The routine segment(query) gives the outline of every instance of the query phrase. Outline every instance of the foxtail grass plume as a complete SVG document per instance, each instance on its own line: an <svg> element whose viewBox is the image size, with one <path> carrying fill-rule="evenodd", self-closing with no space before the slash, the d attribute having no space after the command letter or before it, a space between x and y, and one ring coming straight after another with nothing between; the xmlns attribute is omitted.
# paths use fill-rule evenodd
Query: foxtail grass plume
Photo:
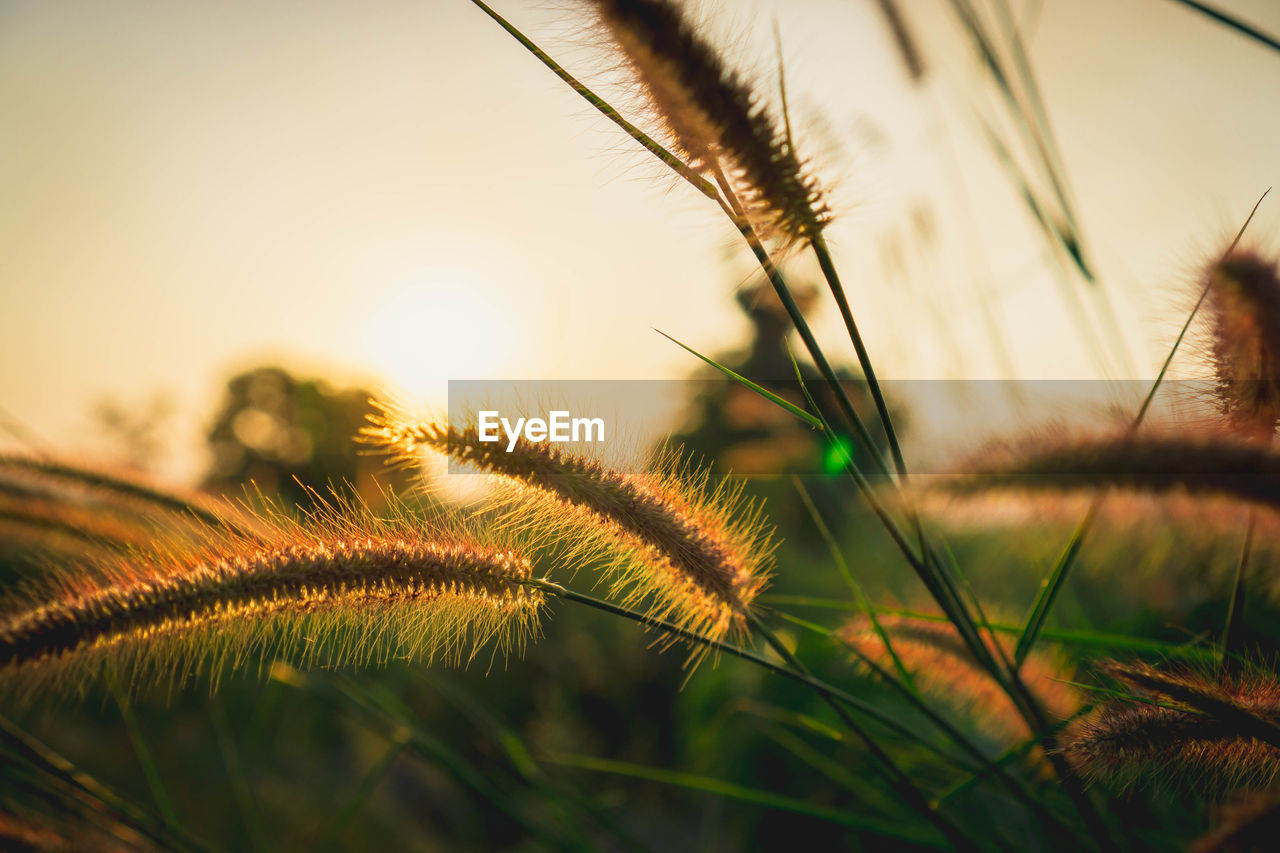
<svg viewBox="0 0 1280 853"><path fill-rule="evenodd" d="M18 541L24 541L50 552L63 552L70 555L103 549L114 550L145 549L155 537L155 529L142 519L89 508L54 497L8 487L0 482L0 523L5 529L14 531L13 538Z"/></svg>
<svg viewBox="0 0 1280 853"><path fill-rule="evenodd" d="M978 721L983 731L1005 742L1020 741L1033 735L1024 719L1003 689L975 660L954 626L943 619L894 614L878 614L877 619L903 666L921 689L942 699ZM1039 650L1029 654L1020 669L1020 675L1036 700L1053 720L1069 718L1082 705L1078 691L1068 683L1072 671L1053 654ZM882 637L868 617L860 615L847 622L838 632L838 637L858 654L891 672L894 664ZM984 632L988 647L997 641L1011 659L1014 645L1005 637L995 638Z"/></svg>
<svg viewBox="0 0 1280 853"><path fill-rule="evenodd" d="M1231 429L1239 434L1269 441L1274 434L1280 414L1280 280L1275 259L1269 260L1252 251L1234 250L1212 264L1205 274L1206 305L1211 317L1211 360L1214 368L1218 401Z"/></svg>
<svg viewBox="0 0 1280 853"><path fill-rule="evenodd" d="M442 421L419 421L385 408L365 431L366 439L403 459L416 460L423 449L430 449L499 476L510 488L495 498L508 524L564 545L569 552L557 562L581 563L604 558L606 574L614 580L614 590L628 605L644 603L650 614L714 639L744 627L754 600L764 584L772 547L758 511L741 503L735 490L726 484L712 485L706 472L693 472L673 457L665 456L646 474L629 474L612 470L598 461L561 450L556 445L519 439L509 453L503 443L480 441L475 425L459 428Z"/></svg>
<svg viewBox="0 0 1280 853"><path fill-rule="evenodd" d="M450 519L425 520L402 512L392 519L380 519L359 508L345 505L317 511L302 524L277 515L254 538L210 531L203 541L175 540L170 548L119 556L88 571L69 570L37 587L7 595L0 616L0 676L44 690L52 682L75 689L107 667L137 684L198 676L206 666L215 682L224 665L239 666L251 658L282 657L302 664L382 663L393 657L468 659L484 642L495 639L502 650L520 645L534 627L543 602L542 592L530 585L531 563L517 552Z"/></svg>
<svg viewBox="0 0 1280 853"><path fill-rule="evenodd" d="M744 77L728 67L717 51L700 36L678 6L670 0L582 0L595 14L600 35L613 45L624 67L630 72L657 119L667 129L670 142L695 170L714 177L724 174L751 220L766 234L774 233L790 241L817 236L831 218L815 179L807 174L787 130L781 128Z"/></svg>
<svg viewBox="0 0 1280 853"><path fill-rule="evenodd" d="M1070 725L1060 740L1061 749L1078 772L1087 777L1123 786L1136 783L1215 790L1262 789L1271 786L1280 772L1280 749L1273 734L1280 719L1280 686L1272 674L1255 669L1216 677L1188 669L1164 671L1144 664L1112 664L1103 668L1105 672L1137 693L1137 700L1109 699Z"/></svg>
<svg viewBox="0 0 1280 853"><path fill-rule="evenodd" d="M246 533L252 529L253 520L232 504L196 493L182 494L162 489L128 472L109 470L51 457L9 453L0 455L0 491L17 491L40 495L69 507L74 505L89 510L101 510L121 518L145 519L175 529L181 526L227 528Z"/></svg>
<svg viewBox="0 0 1280 853"><path fill-rule="evenodd" d="M963 492L1000 488L1055 492L1110 486L1150 493L1179 492L1220 495L1244 502L1280 508L1280 454L1259 443L1221 435L1121 435L1037 442L991 454L969 464L966 474L939 484L946 490Z"/></svg>

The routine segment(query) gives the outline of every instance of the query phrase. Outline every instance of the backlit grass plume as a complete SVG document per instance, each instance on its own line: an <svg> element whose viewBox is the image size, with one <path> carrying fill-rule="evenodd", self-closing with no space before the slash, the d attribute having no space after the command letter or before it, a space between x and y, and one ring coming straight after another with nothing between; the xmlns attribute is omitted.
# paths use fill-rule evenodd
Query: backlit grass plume
<svg viewBox="0 0 1280 853"><path fill-rule="evenodd" d="M180 681L207 669L215 680L223 665L240 665L253 657L281 656L304 665L383 662L392 657L464 659L491 638L503 649L520 644L534 626L544 597L525 583L531 579L530 562L510 548L442 518L430 523L406 513L386 521L350 505L314 513L302 524L277 516L253 538L210 531L201 542L175 540L170 547L122 555L89 571L67 570L43 587L9 595L0 618L0 678L12 675L42 688L50 678L75 687L107 667L140 684L172 677Z"/></svg>
<svg viewBox="0 0 1280 853"><path fill-rule="evenodd" d="M559 449L556 445L518 439L509 452L505 442L482 442L474 425L459 428L442 421L419 421L385 409L366 430L367 439L410 461L427 448L500 476L512 489L495 497L510 524L568 544L571 560L607 559L606 570L628 605L644 601L653 615L715 639L744 626L754 599L764 585L772 548L758 512L742 505L735 490L726 484L711 485L706 472L692 472L668 456L644 474L616 472L595 460Z"/></svg>
<svg viewBox="0 0 1280 853"><path fill-rule="evenodd" d="M103 548L114 550L145 549L157 534L142 519L123 517L98 509L89 508L49 496L7 487L8 484L0 483L0 523L7 529L15 529L14 538L41 546L45 550L73 555Z"/></svg>
<svg viewBox="0 0 1280 853"><path fill-rule="evenodd" d="M1211 359L1215 373L1218 401L1232 429L1244 435L1268 440L1273 436L1280 413L1280 283L1276 263L1250 251L1236 250L1215 262L1206 272L1206 305L1211 317Z"/></svg>
<svg viewBox="0 0 1280 853"><path fill-rule="evenodd" d="M9 483L24 484L28 488L37 487L49 492L76 493L85 504L93 503L120 509L130 508L137 512L170 512L204 524L225 527L242 521L231 507L197 494L179 494L158 488L124 472L115 472L48 457L12 453L0 455L0 484Z"/></svg>
<svg viewBox="0 0 1280 853"><path fill-rule="evenodd" d="M968 491L995 488L1013 488L1037 491L1056 491L1111 486L1151 493L1178 492L1221 495L1246 502L1280 508L1280 454L1261 444L1221 435L1149 435L1134 436L1120 435L1028 443L1018 448L994 453L969 464L966 474L940 484L949 491Z"/></svg>
<svg viewBox="0 0 1280 853"><path fill-rule="evenodd" d="M1145 664L1110 664L1103 671L1137 693L1136 699L1112 698L1070 725L1059 744L1076 769L1088 777L1124 785L1142 781L1187 784L1208 789L1264 788L1272 784L1280 771L1280 689L1273 674L1255 669L1216 677L1188 669L1163 671Z"/></svg>
<svg viewBox="0 0 1280 853"><path fill-rule="evenodd" d="M1002 688L977 663L952 624L944 620L894 614L878 614L877 619L902 664L920 688L973 717L987 734L1007 742L1022 740L1032 735L1025 721ZM1072 676L1066 664L1048 652L1036 651L1029 655L1020 668L1021 677L1042 708L1054 720L1066 719L1081 706L1078 690L1065 682ZM895 666L882 638L866 616L857 616L840 629L838 636L859 655L890 671ZM988 633L986 643L1001 642L1006 654L1012 658L1012 644L1002 637L995 641Z"/></svg>
<svg viewBox="0 0 1280 853"><path fill-rule="evenodd" d="M657 118L669 132L669 141L700 173L726 177L750 217L767 233L776 232L790 240L818 235L830 218L816 182L806 171L795 150L789 132L780 127L746 79L728 67L714 48L706 43L672 0L583 0L595 14L601 35L616 48L618 56L639 86Z"/></svg>

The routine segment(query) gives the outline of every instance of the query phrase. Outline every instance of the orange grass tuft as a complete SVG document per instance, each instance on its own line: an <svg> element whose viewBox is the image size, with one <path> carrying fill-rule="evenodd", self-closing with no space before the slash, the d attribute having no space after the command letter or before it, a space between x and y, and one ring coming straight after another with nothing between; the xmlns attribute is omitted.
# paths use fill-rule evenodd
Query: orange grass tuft
<svg viewBox="0 0 1280 853"><path fill-rule="evenodd" d="M877 619L902 663L921 688L972 714L984 731L1007 742L1024 740L1033 734L1005 691L975 661L956 630L949 622L895 614L878 614ZM1065 682L1072 675L1065 663L1043 650L1031 653L1021 666L1020 673L1029 690L1049 716L1057 720L1066 719L1078 710L1082 702L1077 690ZM887 669L894 665L882 638L866 616L859 615L840 628L839 637L859 654ZM989 648L998 641L1008 656L1012 657L1013 645L1009 638L984 635Z"/></svg>

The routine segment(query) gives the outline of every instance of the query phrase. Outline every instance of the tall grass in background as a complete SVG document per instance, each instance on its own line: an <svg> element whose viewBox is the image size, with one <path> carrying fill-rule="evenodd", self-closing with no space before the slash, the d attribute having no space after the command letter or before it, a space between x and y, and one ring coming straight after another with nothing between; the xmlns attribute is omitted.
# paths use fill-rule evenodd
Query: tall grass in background
<svg viewBox="0 0 1280 853"><path fill-rule="evenodd" d="M1250 849L1279 816L1280 686L1273 665L1240 641L1250 579L1267 570L1261 532L1280 503L1280 460L1272 441L1280 411L1280 286L1274 258L1240 246L1247 226L1206 265L1202 291L1143 402L1121 430L1051 441L1034 437L942 483L917 483L825 232L834 214L789 116L783 74L775 96L732 64L670 0L581 0L593 34L631 84L639 106L625 116L485 3L472 1L532 56L726 217L767 281L797 335L796 376L811 365L823 393L800 382L803 399L789 400L682 343L681 347L837 446L850 434L861 450L835 456L857 502L834 515L797 482L795 496L830 553L823 570L839 579L843 596L769 594L771 576L794 590L810 580L776 557L765 513L707 474L665 457L641 475L523 440L508 454L476 440L475 428L384 412L363 439L408 465L429 449L486 471L498 484L485 503L461 513L396 502L380 517L348 502L322 500L302 519L165 492L110 474L25 456L0 459L0 524L47 545L49 576L7 592L0 630L0 679L31 697L107 684L131 733L156 805L144 807L114 793L6 719L0 725L9 765L3 831L16 840L187 849L208 846L181 826L131 710L134 693L157 684L173 689L249 666L389 731L387 751L317 838L337 845L372 789L405 750L445 766L516 824L529 842L556 849L643 848L651 841L625 803L605 803L564 782L569 767L721 797L835 826L849 845L965 849L1111 850L1180 847L1200 833L1200 849ZM820 706L800 712L746 695L734 699L783 721L777 743L821 785L772 786L767 773L741 781L563 748L536 752L468 696L450 701L490 731L540 813L526 813L429 730L393 692L355 677L321 681L305 670L408 660L484 661L499 679L553 608L570 620L591 610L653 630L660 643L684 646L691 684L710 666L749 666L809 693ZM1174 493L1189 501L1232 500L1241 541L1217 632L1186 643L1055 626L1054 617L1115 503L1131 493ZM979 55L1012 120L1012 133L985 132L1060 267L1061 296L1090 352L1103 364L1124 365L1129 357L1105 288L1093 269L1065 168L1016 22L1003 0L986 7L959 0L946 4ZM977 590L982 561L1012 561L999 534L958 550L945 515L926 511L938 497L1009 495L1020 501L1084 492L1087 500L1030 600L1013 604ZM1192 436L1146 422L1169 365L1200 312L1205 312L1219 423ZM841 531L867 513L891 547L869 550L890 574L909 573L917 604L911 611L873 600L865 590L866 556ZM799 303L785 261L811 255L841 316L846 340L820 342ZM266 847L237 767L236 744L215 710L214 722L250 842ZM909 73L923 76L929 59L895 2L880 2ZM872 404L860 409L834 365L856 357ZM1275 49L1270 37L1201 4L1183 4ZM1198 817L1161 822L1190 802Z"/></svg>

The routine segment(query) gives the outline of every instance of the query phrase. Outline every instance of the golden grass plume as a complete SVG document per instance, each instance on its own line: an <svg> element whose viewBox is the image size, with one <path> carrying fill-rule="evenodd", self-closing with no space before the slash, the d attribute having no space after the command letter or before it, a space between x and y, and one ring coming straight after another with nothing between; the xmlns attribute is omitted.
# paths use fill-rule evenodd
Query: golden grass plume
<svg viewBox="0 0 1280 853"><path fill-rule="evenodd" d="M268 661L277 656L305 665L378 664L394 657L458 660L470 659L484 642L496 640L498 649L519 648L536 625L543 600L542 592L526 584L532 577L530 561L504 543L443 515L430 521L401 509L392 518L378 518L351 504L326 505L299 522L273 512L253 537L211 528L199 541L178 537L147 552L123 553L80 569L73 567L5 597L0 608L0 675L32 690L53 687L79 688L107 668L138 686L171 679L180 682L207 670L214 683L225 665L241 666L253 657Z"/></svg>
<svg viewBox="0 0 1280 853"><path fill-rule="evenodd" d="M1214 369L1218 402L1232 430L1246 436L1270 441L1280 417L1280 282L1276 261L1249 250L1239 249L1230 252L1210 265L1205 274L1206 303L1211 325L1210 359Z"/></svg>
<svg viewBox="0 0 1280 853"><path fill-rule="evenodd" d="M155 516L164 513L195 523L220 527L235 526L246 519L237 514L230 504L195 493L185 494L160 488L129 472L111 470L47 456L12 453L0 454L0 484L30 491L36 490L87 506L105 507L119 513L130 512Z"/></svg>
<svg viewBox="0 0 1280 853"><path fill-rule="evenodd" d="M1016 447L997 449L968 464L965 474L940 481L934 485L947 491L962 492L1001 488L1057 492L1110 486L1149 493L1183 493L1221 495L1248 503L1280 508L1280 454L1262 444L1222 434L1174 434L1153 433L1134 436L1124 434L1060 438L1023 443Z"/></svg>
<svg viewBox="0 0 1280 853"><path fill-rule="evenodd" d="M482 442L474 425L455 427L442 420L419 420L385 407L365 431L365 438L402 460L415 461L426 448L499 476L504 486L491 497L505 523L545 541L557 541L567 552L556 562L568 565L599 561L623 604L645 606L649 615L715 639L744 627L754 600L765 584L773 545L758 508L741 502L738 490L726 481L713 484L707 472L694 470L675 455L664 452L646 473L622 473L582 454L563 451L553 444L518 440L509 453L505 442Z"/></svg>
<svg viewBox="0 0 1280 853"><path fill-rule="evenodd" d="M1138 783L1178 787L1187 786L1211 790L1258 789L1271 786L1280 770L1280 751L1275 734L1280 716L1280 686L1273 674L1257 669L1217 677L1188 668L1163 670L1141 663L1127 664L1111 663L1102 670L1137 694L1137 700L1118 698L1106 701L1068 726L1059 745L1076 770L1086 777L1123 786Z"/></svg>
<svg viewBox="0 0 1280 853"><path fill-rule="evenodd" d="M669 140L697 171L714 175L720 169L760 230L793 240L816 236L831 219L820 188L797 155L788 129L781 129L750 83L725 63L719 54L697 31L677 4L668 0L585 0L585 4L595 15L599 34L615 48L617 56L643 92L653 113L668 131Z"/></svg>

